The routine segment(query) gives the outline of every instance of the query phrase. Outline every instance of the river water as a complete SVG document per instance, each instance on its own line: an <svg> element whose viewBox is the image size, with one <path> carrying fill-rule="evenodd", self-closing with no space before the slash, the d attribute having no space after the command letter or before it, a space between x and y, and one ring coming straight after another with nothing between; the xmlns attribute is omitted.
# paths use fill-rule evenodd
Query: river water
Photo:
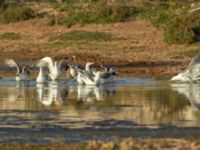
<svg viewBox="0 0 200 150"><path fill-rule="evenodd" d="M57 82L50 82L47 84L36 84L34 80L23 82L16 82L13 77L8 75L7 77L0 79L0 143L10 143L14 142L31 143L45 143L58 141L73 142L83 142L94 139L105 140L109 140L130 137L137 137L141 138L145 137L156 138L161 136L170 137L186 137L187 133L182 132L183 129L199 128L200 124L200 84L194 83L170 83L167 81L159 81L149 78L142 78L127 76L116 77L114 81L110 83L96 87L78 86L74 80L61 79ZM171 132L172 130L181 131L173 135ZM194 132L190 135L200 135L200 133Z"/></svg>

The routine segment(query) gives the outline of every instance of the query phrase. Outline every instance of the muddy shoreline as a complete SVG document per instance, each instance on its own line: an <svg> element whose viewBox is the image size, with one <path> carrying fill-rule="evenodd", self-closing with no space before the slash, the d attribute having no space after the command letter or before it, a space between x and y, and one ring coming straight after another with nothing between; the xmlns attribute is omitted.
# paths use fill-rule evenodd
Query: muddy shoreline
<svg viewBox="0 0 200 150"><path fill-rule="evenodd" d="M96 55L93 53L75 53L77 54L71 53L65 53L61 55L59 54L39 54L39 52L34 52L34 54L23 53L25 54L23 55L22 55L16 52L12 52L14 53L5 53L7 54L1 53L0 55L0 59L1 65L5 66L4 65L3 63L6 57L7 58L11 58L16 60L20 62L26 62L26 61L30 62L34 62L42 58L42 57L49 56L56 60L60 60L64 58L68 60L71 63L84 65L85 64L89 61L95 62L95 63L94 67L98 68L100 64L106 64L110 66L114 66L116 68L118 75L130 74L128 75L133 74L137 76L152 77L158 79L169 79L186 68L189 62L190 61L185 61L181 60L177 61L142 61L144 60L138 61L129 61L123 60L123 58L117 59L119 58L114 58L108 59L110 58L105 58L102 56Z"/></svg>
<svg viewBox="0 0 200 150"><path fill-rule="evenodd" d="M65 143L85 143L89 141L96 140L104 142L108 142L116 140L122 140L130 137L136 140L139 139L141 140L152 139L198 139L200 134L199 127L185 127L171 126L165 125L157 127L153 127L137 126L138 125L130 127L108 127L92 128L74 129L51 126L45 127L47 126L38 127L36 126L32 128L14 128L4 127L6 128L1 127L0 132L1 130L1 137L0 144L5 144L20 143L27 144L25 143L32 144L47 144L58 141L62 141Z"/></svg>
<svg viewBox="0 0 200 150"><path fill-rule="evenodd" d="M46 128L44 129L15 129L5 129L1 128L1 131L3 131L2 137L0 142L0 146L4 149L41 149L46 148L50 150L53 149L60 149L62 146L62 149L70 149L95 150L93 149L100 150L112 150L145 149L149 150L156 149L199 149L200 146L199 141L199 128L169 127L161 127L154 129L143 127L126 128L104 129L63 129L54 127L52 128L50 127ZM85 141L78 141L81 139L85 139ZM52 140L52 138L56 138L56 140Z"/></svg>

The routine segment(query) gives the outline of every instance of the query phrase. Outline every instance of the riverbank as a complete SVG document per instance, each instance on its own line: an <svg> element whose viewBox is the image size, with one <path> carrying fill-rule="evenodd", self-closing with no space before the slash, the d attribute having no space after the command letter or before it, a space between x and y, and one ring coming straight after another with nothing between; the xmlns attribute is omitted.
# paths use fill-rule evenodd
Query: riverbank
<svg viewBox="0 0 200 150"><path fill-rule="evenodd" d="M184 69L194 55L198 54L198 44L194 45L186 45L182 44L170 45L166 44L163 40L163 32L154 27L151 23L140 19L141 18L136 18L136 19L126 22L101 25L92 24L86 25L75 25L69 28L57 25L55 26L48 26L45 19L35 19L28 21L24 21L0 26L0 35L8 35L0 39L0 58L2 62L6 58L13 58L17 60L37 60L45 56L50 56L56 59L67 58L72 63L78 63L83 64L90 60L98 64L107 64L115 66L120 74L126 74L131 73L150 76L158 78L169 78ZM78 38L69 38L74 35ZM19 38L15 38L17 34ZM12 39L14 35L15 39Z"/></svg>

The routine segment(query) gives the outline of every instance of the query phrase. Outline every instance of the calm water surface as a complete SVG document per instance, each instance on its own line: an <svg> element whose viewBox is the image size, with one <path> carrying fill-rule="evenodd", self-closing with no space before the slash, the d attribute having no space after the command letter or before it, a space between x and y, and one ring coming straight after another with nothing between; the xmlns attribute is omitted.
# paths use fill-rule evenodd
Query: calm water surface
<svg viewBox="0 0 200 150"><path fill-rule="evenodd" d="M34 80L16 83L13 76L9 76L0 80L0 134L2 138L0 138L0 143L23 142L43 143L61 140L72 142L81 142L96 138L104 140L117 137L127 137L132 136L127 132L132 129L143 128L156 128L161 126L196 127L200 127L200 84L186 84L170 83L166 81L156 81L152 79L143 79L131 77L117 77L112 83L96 87L90 87L78 86L74 80L61 80L58 82L50 82L47 84L36 84Z"/></svg>

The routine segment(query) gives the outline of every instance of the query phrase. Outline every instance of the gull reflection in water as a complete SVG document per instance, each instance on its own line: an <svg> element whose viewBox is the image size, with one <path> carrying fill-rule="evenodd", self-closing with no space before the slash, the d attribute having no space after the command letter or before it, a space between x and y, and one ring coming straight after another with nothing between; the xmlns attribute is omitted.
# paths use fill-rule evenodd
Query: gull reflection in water
<svg viewBox="0 0 200 150"><path fill-rule="evenodd" d="M79 85L78 87L77 85L77 95L78 101L89 101L87 102L91 101L96 100L101 100L102 98L99 87L87 86L83 86Z"/></svg>
<svg viewBox="0 0 200 150"><path fill-rule="evenodd" d="M67 100L68 94L68 89L60 86L59 83L54 81L54 82L49 83L48 85L44 84L38 84L36 85L37 89L37 93L39 101L44 105L47 106L54 104L57 105L61 105Z"/></svg>
<svg viewBox="0 0 200 150"><path fill-rule="evenodd" d="M200 84L194 83L183 83L181 84L175 83L172 84L172 89L183 95L190 101L191 105L198 109L200 112Z"/></svg>
<svg viewBox="0 0 200 150"><path fill-rule="evenodd" d="M103 100L106 96L113 96L115 93L115 91L113 87L104 87L88 86L83 86L79 85L78 87L77 85L77 97L78 101L83 101L90 102L95 100L99 101Z"/></svg>
<svg viewBox="0 0 200 150"><path fill-rule="evenodd" d="M16 82L16 86L10 86L9 90L7 90L8 94L8 100L11 102L13 102L20 98L25 98L28 93L27 91L27 87L31 86L29 85L31 84L27 81L22 81L20 82Z"/></svg>

